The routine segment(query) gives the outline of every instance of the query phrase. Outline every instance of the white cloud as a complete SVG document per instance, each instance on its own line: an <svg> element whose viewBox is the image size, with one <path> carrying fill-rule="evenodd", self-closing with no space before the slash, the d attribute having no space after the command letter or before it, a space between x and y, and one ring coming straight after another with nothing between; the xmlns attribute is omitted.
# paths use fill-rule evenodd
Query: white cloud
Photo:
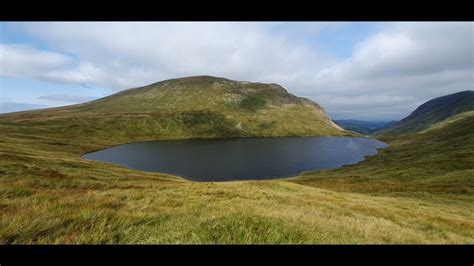
<svg viewBox="0 0 474 266"><path fill-rule="evenodd" d="M336 118L373 118L400 119L422 102L438 96L473 88L474 42L473 23L383 23L376 33L355 45L352 56L342 61L321 51L320 46L305 41L325 30L335 34L347 24L307 23L300 24L268 23L84 23L26 23L15 26L60 52L46 52L26 47L2 45L2 75L34 77L68 83L91 84L114 88L118 90L139 86L165 79L183 76L207 74L241 80L279 83L286 87L290 92L313 99L324 106ZM63 55L70 54L75 58Z"/></svg>
<svg viewBox="0 0 474 266"><path fill-rule="evenodd" d="M282 80L289 79L301 72L313 72L323 67L330 60L329 56L316 53L306 45L293 42L284 35L277 36L270 34L270 26L266 24L242 23L136 23L50 23L24 24L26 31L64 51L74 54L89 64L90 68L94 68L95 82L100 85L123 89L146 84L168 78L203 74L228 77L233 79L252 80L273 82L277 76ZM85 69L78 68L66 73L69 79L92 77L91 73L84 74ZM63 73L55 73L55 77L59 79Z"/></svg>
<svg viewBox="0 0 474 266"><path fill-rule="evenodd" d="M400 23L385 31L379 33L369 38L360 44L352 59L352 63L357 66L360 74L368 77L403 76L411 76L415 75L436 73L445 70L450 70L468 68L472 68L474 56L473 52L474 42L473 23Z"/></svg>
<svg viewBox="0 0 474 266"><path fill-rule="evenodd" d="M34 78L45 75L47 73L56 69L67 66L71 62L70 58L59 53L46 51L42 51L32 47L24 45L12 45L0 44L0 75L11 77L25 77Z"/></svg>
<svg viewBox="0 0 474 266"><path fill-rule="evenodd" d="M474 34L473 23L397 23L391 25L360 43L356 47L351 58L323 70L318 73L312 83L316 90L301 91L307 95L320 100L324 106L335 113L339 110L354 110L357 117L385 117L389 119L399 119L407 115L420 104L432 98L464 90L474 90Z"/></svg>
<svg viewBox="0 0 474 266"><path fill-rule="evenodd" d="M77 84L98 83L102 80L107 79L108 75L107 73L93 64L89 62L82 62L73 68L59 69L49 72L45 76L45 78L62 82L69 83Z"/></svg>

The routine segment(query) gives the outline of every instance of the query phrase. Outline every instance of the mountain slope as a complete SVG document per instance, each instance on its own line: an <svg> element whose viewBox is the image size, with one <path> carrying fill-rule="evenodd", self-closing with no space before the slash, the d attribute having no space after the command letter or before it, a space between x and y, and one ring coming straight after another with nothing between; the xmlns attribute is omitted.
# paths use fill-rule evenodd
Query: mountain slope
<svg viewBox="0 0 474 266"><path fill-rule="evenodd" d="M211 182L191 182L166 174L142 172L107 163L85 160L80 157L81 153L133 139L135 135L126 135L127 128L104 136L104 128L120 122L127 117L138 135L146 137L139 129L149 130L149 124L141 125L143 113L94 112L72 115L75 111L60 108L46 112L14 114L0 117L0 208L2 215L0 233L0 244L178 244L189 243L260 244L264 243L329 244L418 244L429 243L474 244L474 168L474 116L465 116L420 134L384 137L390 146L360 163L338 169L305 173L292 179L257 181ZM94 121L101 123L95 127Z"/></svg>
<svg viewBox="0 0 474 266"><path fill-rule="evenodd" d="M427 129L434 124L442 121L452 116L465 112L474 110L474 91L468 90L436 98L429 101L421 105L414 111L410 115L391 126L374 133L378 135L384 134L387 135L394 135L416 133Z"/></svg>
<svg viewBox="0 0 474 266"><path fill-rule="evenodd" d="M358 164L329 171L320 171L308 172L293 180L297 183L332 190L376 194L400 195L406 193L453 193L459 195L472 196L474 191L474 115L464 112L463 114L442 124L425 131L409 134L393 136L385 135L381 137L382 141L389 143L389 147L381 150L377 156L370 157Z"/></svg>
<svg viewBox="0 0 474 266"><path fill-rule="evenodd" d="M80 157L81 153L127 141L142 139L183 138L187 135L203 136L202 132L196 132L183 126L178 118L183 114L177 107L155 111L145 100L133 101L134 105L143 104L140 109L126 101L119 103L119 94L92 103L40 111L19 113L0 116L0 208L2 215L0 234L0 244L126 244L161 244L205 243L244 244L281 243L334 244L433 243L474 244L473 168L474 162L474 116L458 116L423 133L398 136L383 136L390 146L360 163L338 169L304 173L294 179L199 183L187 181L171 175L138 171L107 163L85 160ZM262 108L257 99L243 103L239 111L232 111L236 115L258 115ZM301 123L298 116L286 123L289 127ZM223 108L227 116L232 110Z"/></svg>
<svg viewBox="0 0 474 266"><path fill-rule="evenodd" d="M346 120L334 120L335 123L346 130L354 131L359 133L368 135L396 121L390 121L384 122L382 121L378 122L364 121L358 120L348 119Z"/></svg>
<svg viewBox="0 0 474 266"><path fill-rule="evenodd" d="M20 124L33 122L67 131L71 130L78 135L98 138L114 136L123 141L211 137L281 136L310 135L351 135L333 123L325 113L324 109L315 102L289 94L284 88L276 84L267 84L236 81L208 76L191 77L167 80L142 87L126 90L107 97L79 105L10 114L0 116Z"/></svg>

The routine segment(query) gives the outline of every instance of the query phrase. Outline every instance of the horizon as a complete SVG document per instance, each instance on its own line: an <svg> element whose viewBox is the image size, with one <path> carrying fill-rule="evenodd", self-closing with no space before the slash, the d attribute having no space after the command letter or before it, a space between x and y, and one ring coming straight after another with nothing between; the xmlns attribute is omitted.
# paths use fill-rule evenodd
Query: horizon
<svg viewBox="0 0 474 266"><path fill-rule="evenodd" d="M193 23L175 22L126 22L103 23L99 22L60 22L44 23L0 22L0 113L5 113L63 106L87 102L130 88L139 87L166 79L200 75L218 76L234 80L279 84L292 94L310 99L324 107L328 115L334 120L397 121L407 116L421 104L434 98L462 91L473 90L474 54L474 23L448 22L353 22L306 22L302 23L264 22L197 22Z"/></svg>
<svg viewBox="0 0 474 266"><path fill-rule="evenodd" d="M42 107L31 109L21 110L9 112L0 112L0 114L6 114L18 112L30 111L46 109L53 108L71 106L97 100L101 98L109 96L120 92L125 90L120 90L122 91L117 91L102 97L92 98L87 101L69 104L57 106L47 107ZM397 120L391 119L363 119L365 120L354 118L334 118L329 115L329 118L334 121L350 121L373 122L378 122L382 123L397 122L401 120L407 116ZM197 76L176 77L155 82L138 87L130 88L126 90L134 89L144 87L160 82L169 80L186 78L195 77L205 76L217 78L221 78L228 79L224 77L218 77L207 75L195 75ZM465 90L463 91L457 91L450 94L453 94L470 91L472 92L474 90ZM406 116L410 115L414 110L420 106L418 106L413 110L411 110ZM434 99L440 97L447 96L445 95L441 95L433 98ZM317 103L320 105L324 108L324 105L321 103ZM421 105L431 100L433 99L427 101L420 104ZM270 82L265 84L271 84ZM243 80L237 80L240 81L245 81ZM259 83L258 81L254 83Z"/></svg>

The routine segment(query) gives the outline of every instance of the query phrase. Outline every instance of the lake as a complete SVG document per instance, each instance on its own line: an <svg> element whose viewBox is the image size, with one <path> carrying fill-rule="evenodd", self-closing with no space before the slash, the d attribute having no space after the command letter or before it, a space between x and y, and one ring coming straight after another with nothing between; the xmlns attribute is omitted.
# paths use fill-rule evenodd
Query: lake
<svg viewBox="0 0 474 266"><path fill-rule="evenodd" d="M389 146L381 141L369 138L341 137L282 137L280 138L244 138L222 139L198 139L163 141L129 143L85 154L82 158L118 164L132 169L173 174L195 181L261 180L294 176L304 171L335 168L360 162L364 157L377 154L377 149Z"/></svg>

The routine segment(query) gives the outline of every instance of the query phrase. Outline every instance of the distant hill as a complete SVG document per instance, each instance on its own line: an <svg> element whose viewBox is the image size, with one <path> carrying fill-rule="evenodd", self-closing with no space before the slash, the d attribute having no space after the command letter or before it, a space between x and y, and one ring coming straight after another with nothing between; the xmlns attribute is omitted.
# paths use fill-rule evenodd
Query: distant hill
<svg viewBox="0 0 474 266"><path fill-rule="evenodd" d="M126 90L107 97L82 104L63 107L7 114L0 117L8 117L10 121L44 123L58 130L66 130L82 136L112 136L123 141L157 139L265 136L288 136L351 135L332 122L322 107L313 101L290 94L281 85L248 82L208 76L190 77L166 80L138 88Z"/></svg>
<svg viewBox="0 0 474 266"><path fill-rule="evenodd" d="M306 172L297 177L267 181L191 182L172 175L128 169L119 165L82 159L81 154L131 141L193 137L224 136L229 133L270 135L304 133L316 134L326 127L329 133L347 134L333 126L318 105L287 94L276 86L265 84L248 85L218 80L215 88L209 78L195 86L188 85L192 80L174 80L119 93L113 96L85 104L59 108L0 115L0 207L1 213L0 244L174 244L438 244L474 244L474 178L474 116L465 111L432 125L426 132L380 137L390 145L355 165L348 165L341 168ZM260 126L267 121L277 121L267 126Z"/></svg>
<svg viewBox="0 0 474 266"><path fill-rule="evenodd" d="M348 191L362 193L390 193L388 194L411 191L416 193L425 192L431 192L434 197L446 193L454 193L450 195L473 195L474 185L474 110L455 115L436 124L428 129L414 134L394 135L383 135L378 137L390 145L388 148L380 150L378 155L370 158L352 167L345 167L332 171L317 171L307 172L295 181L300 184L338 191Z"/></svg>
<svg viewBox="0 0 474 266"><path fill-rule="evenodd" d="M346 120L334 120L335 123L346 130L354 131L363 134L367 135L372 133L386 126L397 122L395 121L375 121L377 122L369 121L364 121L358 120L348 119Z"/></svg>
<svg viewBox="0 0 474 266"><path fill-rule="evenodd" d="M374 134L381 135L397 135L414 133L429 129L432 126L458 114L474 110L474 91L468 90L436 98L429 101L421 105L407 117L390 126L375 132Z"/></svg>

